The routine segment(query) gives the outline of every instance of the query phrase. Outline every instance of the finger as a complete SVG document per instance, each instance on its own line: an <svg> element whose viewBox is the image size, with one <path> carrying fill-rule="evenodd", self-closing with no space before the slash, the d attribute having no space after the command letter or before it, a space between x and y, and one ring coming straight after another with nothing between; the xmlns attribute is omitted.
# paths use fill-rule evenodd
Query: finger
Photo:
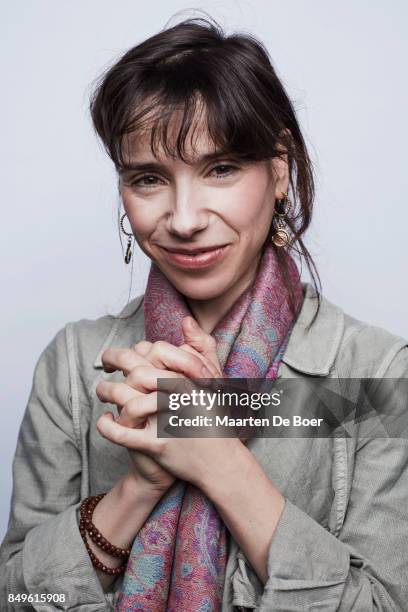
<svg viewBox="0 0 408 612"><path fill-rule="evenodd" d="M114 404L121 408L129 400L136 396L141 395L139 391L135 390L125 383L120 383L103 380L98 382L96 389L96 393L99 399L103 402Z"/></svg>
<svg viewBox="0 0 408 612"><path fill-rule="evenodd" d="M158 384L158 379L167 378L178 378L183 376L181 374L168 370L159 369L154 367L148 362L149 366L137 366L130 371L126 378L126 384L133 388L145 393L147 392L156 391Z"/></svg>
<svg viewBox="0 0 408 612"><path fill-rule="evenodd" d="M208 358L204 355L200 354L198 351L188 344L184 344L179 347L179 348L186 351L198 356L198 357L202 359L207 367L211 372L211 373L215 378L220 377L220 371L214 363Z"/></svg>
<svg viewBox="0 0 408 612"><path fill-rule="evenodd" d="M204 356L203 356L198 352L187 344L177 347L181 350L184 350L193 354L200 358L204 363L214 377L219 377L219 372L212 362ZM134 345L133 349L139 354L147 358L150 351L153 347L153 343L146 341L142 341ZM146 359L150 365L151 362Z"/></svg>
<svg viewBox="0 0 408 612"><path fill-rule="evenodd" d="M153 343L145 340L143 340L134 345L133 349L139 354L139 355L144 356L148 353L151 348Z"/></svg>
<svg viewBox="0 0 408 612"><path fill-rule="evenodd" d="M156 440L151 438L145 428L141 429L133 429L122 425L116 422L115 421L112 413L106 413L99 418L96 424L97 429L102 437L109 440L114 443L128 448L145 452L148 454L152 455L156 446L160 446L160 439Z"/></svg>
<svg viewBox="0 0 408 612"><path fill-rule="evenodd" d="M123 348L109 347L102 353L101 358L105 371L110 373L120 369L126 377L130 370L138 365L148 365L149 361L143 356L137 352L132 348Z"/></svg>
<svg viewBox="0 0 408 612"><path fill-rule="evenodd" d="M198 388L196 382L193 377L189 378L178 372L156 368L152 366L138 366L131 371L126 379L127 384L141 392L147 394L158 391L162 394L168 395L172 393L185 394L191 394L193 390L198 390L202 386L209 386L205 383L209 380L200 378Z"/></svg>
<svg viewBox="0 0 408 612"><path fill-rule="evenodd" d="M127 383L118 383L104 380L100 380L96 387L96 393L99 399L103 402L116 405L120 416L125 405L132 399L137 398L149 397L151 393L146 394L130 387ZM160 394L159 409L164 411L168 409L169 403L169 393L188 393L194 387L190 380L176 375L172 377L164 379L160 385ZM156 382L154 395L157 397L157 382ZM164 371L159 370L160 374Z"/></svg>
<svg viewBox="0 0 408 612"><path fill-rule="evenodd" d="M157 412L157 392L146 395L142 395L131 399L124 404L119 416L114 420L121 425L133 428L136 427L142 427L149 416Z"/></svg>
<svg viewBox="0 0 408 612"><path fill-rule="evenodd" d="M196 378L207 377L212 377L211 373L205 365L202 359L198 356L181 349L173 345L168 342L159 340L153 344L151 350L147 353L146 358L150 360L153 365L159 368L164 368L181 373L188 377Z"/></svg>
<svg viewBox="0 0 408 612"><path fill-rule="evenodd" d="M182 319L182 326L183 334L187 344L198 351L203 356L210 360L214 364L221 375L222 375L222 369L220 365L216 349L217 344L215 338L203 330L192 316L187 316Z"/></svg>

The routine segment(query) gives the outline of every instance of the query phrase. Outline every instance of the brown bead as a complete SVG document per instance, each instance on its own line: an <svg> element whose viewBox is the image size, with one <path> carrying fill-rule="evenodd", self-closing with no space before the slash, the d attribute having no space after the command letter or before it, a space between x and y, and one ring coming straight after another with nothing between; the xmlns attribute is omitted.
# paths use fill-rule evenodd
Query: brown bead
<svg viewBox="0 0 408 612"><path fill-rule="evenodd" d="M91 540L101 549L108 552L113 556L118 558L123 557L128 558L130 554L130 549L125 549L117 547L104 538L100 532L92 522L92 518L93 512L96 506L106 494L100 494L96 496L90 496L82 501L80 505L80 511L79 530L85 546L93 565L97 568L106 573L112 575L116 575L126 570L127 562L116 568L110 568L100 561L91 549L86 536L87 532Z"/></svg>

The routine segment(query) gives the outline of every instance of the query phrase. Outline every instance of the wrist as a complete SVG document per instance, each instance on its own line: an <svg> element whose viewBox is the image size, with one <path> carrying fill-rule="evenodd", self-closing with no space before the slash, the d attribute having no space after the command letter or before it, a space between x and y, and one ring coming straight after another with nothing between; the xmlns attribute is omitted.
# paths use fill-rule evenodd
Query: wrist
<svg viewBox="0 0 408 612"><path fill-rule="evenodd" d="M224 495L229 486L235 483L241 483L251 476L251 468L256 460L247 447L237 438L233 438L227 454L229 460L220 462L213 466L205 470L196 484L208 497L214 501L220 496Z"/></svg>
<svg viewBox="0 0 408 612"><path fill-rule="evenodd" d="M154 501L155 500L159 500L169 487L152 483L148 481L133 471L128 471L122 478L119 483L122 496L131 501L136 499L140 499L141 495L146 499Z"/></svg>
<svg viewBox="0 0 408 612"><path fill-rule="evenodd" d="M142 478L131 473L126 473L104 497L96 506L93 515L93 521L98 530L103 534L106 539L121 548L127 548L155 506L159 501L164 492L151 485Z"/></svg>

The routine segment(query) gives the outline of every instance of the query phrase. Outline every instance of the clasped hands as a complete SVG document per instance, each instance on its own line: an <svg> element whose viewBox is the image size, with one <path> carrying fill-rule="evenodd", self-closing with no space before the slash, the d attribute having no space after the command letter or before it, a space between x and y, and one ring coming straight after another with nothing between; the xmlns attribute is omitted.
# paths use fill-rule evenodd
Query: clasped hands
<svg viewBox="0 0 408 612"><path fill-rule="evenodd" d="M157 438L157 378L163 378L163 369L167 378L222 378L223 374L217 356L215 339L204 331L191 316L182 318L182 330L186 343L178 347L164 341L151 342L141 341L132 348L109 348L101 355L105 372L123 371L125 382L100 381L96 388L96 394L101 401L117 405L118 417L108 411L98 419L97 428L101 435L112 442L127 448L131 458L131 468L137 478L142 478L154 487L164 492L178 477L204 489L212 480L228 477L228 470L234 470L234 458L243 445L239 438Z"/></svg>

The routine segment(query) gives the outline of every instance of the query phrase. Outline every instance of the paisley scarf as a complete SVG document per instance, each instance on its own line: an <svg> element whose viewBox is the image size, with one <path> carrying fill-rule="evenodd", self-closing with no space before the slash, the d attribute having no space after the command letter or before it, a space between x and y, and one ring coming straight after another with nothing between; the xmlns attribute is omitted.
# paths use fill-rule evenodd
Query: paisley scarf
<svg viewBox="0 0 408 612"><path fill-rule="evenodd" d="M139 610L145 612L216 612L221 609L227 556L227 529L213 504L198 488L187 482L177 479L153 510L135 539L115 608L119 612L128 612ZM274 247L269 244L263 250L254 282L240 296L211 333L217 343L217 354L225 377L275 378L293 326L303 300L300 276L294 260L287 254L288 271L295 291L295 317L289 306L288 293L281 276ZM183 317L192 314L184 299L153 261L150 271L144 298L145 338L150 341L165 340L177 346L185 343L180 323Z"/></svg>

